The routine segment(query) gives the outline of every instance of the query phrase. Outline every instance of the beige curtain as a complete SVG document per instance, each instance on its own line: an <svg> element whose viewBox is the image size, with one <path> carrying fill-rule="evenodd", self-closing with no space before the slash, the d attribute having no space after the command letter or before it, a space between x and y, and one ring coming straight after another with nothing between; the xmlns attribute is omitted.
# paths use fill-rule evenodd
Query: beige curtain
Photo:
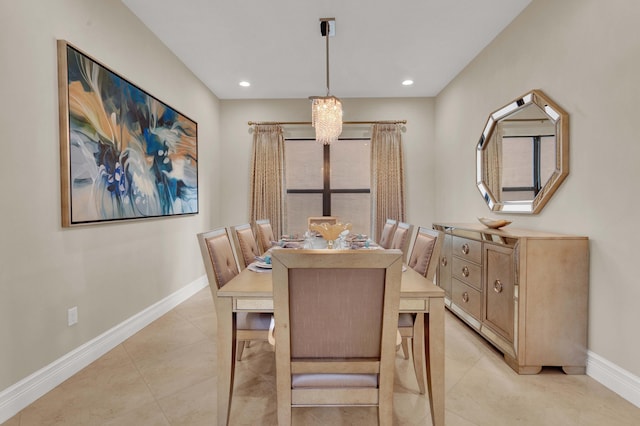
<svg viewBox="0 0 640 426"><path fill-rule="evenodd" d="M405 195L405 183L401 131L400 124L374 124L372 129L371 148L371 179L372 221L374 228L374 238L377 240L381 234L382 229L387 218L394 219L400 221L405 221L406 212Z"/></svg>
<svg viewBox="0 0 640 426"><path fill-rule="evenodd" d="M273 232L276 237L282 234L284 215L284 140L282 127L278 125L255 125L253 135L253 146L251 162L250 213L250 220L253 224L257 219L270 219Z"/></svg>

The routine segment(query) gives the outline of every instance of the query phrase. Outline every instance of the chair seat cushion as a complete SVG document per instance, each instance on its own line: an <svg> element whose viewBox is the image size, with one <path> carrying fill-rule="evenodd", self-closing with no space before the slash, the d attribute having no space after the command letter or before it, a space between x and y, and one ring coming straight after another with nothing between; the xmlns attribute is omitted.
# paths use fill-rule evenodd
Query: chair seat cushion
<svg viewBox="0 0 640 426"><path fill-rule="evenodd" d="M293 374L291 384L293 388L321 388L368 387L378 387L378 374Z"/></svg>
<svg viewBox="0 0 640 426"><path fill-rule="evenodd" d="M400 313L398 319L398 326L401 327L413 327L414 323L414 314L406 313Z"/></svg>
<svg viewBox="0 0 640 426"><path fill-rule="evenodd" d="M248 313L242 312L237 314L237 330L269 330L272 314L268 313L256 313L252 312Z"/></svg>

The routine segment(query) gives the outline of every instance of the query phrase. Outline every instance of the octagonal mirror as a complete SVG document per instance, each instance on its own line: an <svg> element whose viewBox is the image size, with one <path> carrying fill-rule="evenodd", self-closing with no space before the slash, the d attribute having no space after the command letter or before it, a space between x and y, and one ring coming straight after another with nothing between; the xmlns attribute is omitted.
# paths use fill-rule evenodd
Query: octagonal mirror
<svg viewBox="0 0 640 426"><path fill-rule="evenodd" d="M538 90L534 90L519 98L490 114L477 146L477 185L490 210L497 212L533 214L539 213L568 175L569 163L568 114L543 93Z"/></svg>

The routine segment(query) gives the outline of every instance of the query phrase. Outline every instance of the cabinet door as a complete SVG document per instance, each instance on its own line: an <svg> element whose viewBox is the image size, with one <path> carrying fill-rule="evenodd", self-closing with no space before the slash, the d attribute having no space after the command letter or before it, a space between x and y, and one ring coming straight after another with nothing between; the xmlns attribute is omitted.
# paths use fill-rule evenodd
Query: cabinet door
<svg viewBox="0 0 640 426"><path fill-rule="evenodd" d="M513 249L508 247L493 245L484 243L485 257L485 268L486 274L484 323L488 326L511 342L513 342L514 330L515 326L514 321L514 296L515 266Z"/></svg>
<svg viewBox="0 0 640 426"><path fill-rule="evenodd" d="M448 234L445 234L440 256L437 277L437 282L440 287L444 289L446 297L451 298L451 274L452 236Z"/></svg>

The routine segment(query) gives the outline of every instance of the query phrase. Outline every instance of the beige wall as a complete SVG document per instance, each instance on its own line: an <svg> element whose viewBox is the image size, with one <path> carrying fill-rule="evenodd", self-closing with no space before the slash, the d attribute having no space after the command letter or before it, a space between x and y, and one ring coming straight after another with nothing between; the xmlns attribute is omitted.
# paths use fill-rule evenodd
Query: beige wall
<svg viewBox="0 0 640 426"><path fill-rule="evenodd" d="M428 226L433 222L434 173L434 100L430 98L396 98L392 99L343 99L344 121L354 121L407 119L406 132L402 134L405 150L405 157L407 188L407 220L418 225ZM305 99L296 100L221 100L221 124L222 155L225 160L221 167L224 182L222 190L221 216L224 223L240 223L248 220L249 165L251 154L252 136L249 132L248 121L309 121L311 117L311 107L309 101ZM285 137L313 137L312 127L308 126L285 126ZM369 136L370 126L360 126L344 125L343 136L358 137Z"/></svg>
<svg viewBox="0 0 640 426"><path fill-rule="evenodd" d="M219 109L217 98L117 0L95 0L17 1L1 0L0 9L0 123L2 141L0 234L0 390L6 388L202 276L204 272L195 235L217 219L219 190L217 182ZM199 123L199 142L200 174L200 215L67 229L61 229L56 39L65 39ZM79 324L67 327L67 309L78 305Z"/></svg>
<svg viewBox="0 0 640 426"><path fill-rule="evenodd" d="M639 100L640 96L640 47L637 28L640 17L640 2L633 0L562 0L534 0L530 6L439 94L436 103L436 138L437 144L435 216L440 221L474 221L476 216L485 216L489 213L475 186L475 146L489 113L534 88L541 89L570 114L570 175L540 215L534 216L504 215L514 226L590 236L591 263L588 346L591 351L636 375L640 375L640 342L638 338L640 283L637 267L638 213L640 206L637 186L640 182Z"/></svg>

